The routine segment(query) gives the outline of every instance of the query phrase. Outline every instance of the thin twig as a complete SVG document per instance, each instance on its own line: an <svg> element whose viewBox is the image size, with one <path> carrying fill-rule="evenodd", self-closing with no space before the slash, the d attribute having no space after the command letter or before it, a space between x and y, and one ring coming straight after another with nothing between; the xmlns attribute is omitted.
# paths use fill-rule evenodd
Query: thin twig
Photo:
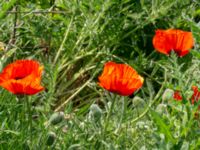
<svg viewBox="0 0 200 150"><path fill-rule="evenodd" d="M11 44L15 44L16 38L16 30L18 15L18 13L16 13L15 14L14 20L13 31L11 39ZM17 12L18 11L18 7L20 6L16 5L15 7L15 11Z"/></svg>
<svg viewBox="0 0 200 150"><path fill-rule="evenodd" d="M18 17L18 13L13 14L16 16L14 16L14 20L13 23L14 21L13 26L13 31L11 35L11 37L5 49L5 50L9 50L11 46L15 44L16 40L16 30ZM18 6L19 7L16 3L16 6L14 7L14 11L18 12L18 8L19 10Z"/></svg>
<svg viewBox="0 0 200 150"><path fill-rule="evenodd" d="M48 54L50 50L51 46L52 39L53 31L52 29L50 35L49 33L48 47L48 49L47 47L45 53ZM52 7L51 11L54 12L55 11L55 7L54 2L55 4L55 0L51 0L50 3L51 7ZM54 17L55 13L51 13L52 19Z"/></svg>
<svg viewBox="0 0 200 150"><path fill-rule="evenodd" d="M60 55L61 51L63 51L63 48L66 41L71 27L73 20L73 18L71 18L71 20L68 26L68 27L65 32L63 41L62 41L61 45L58 50L58 52L57 52L55 57L53 65L54 64L55 64Z"/></svg>
<svg viewBox="0 0 200 150"><path fill-rule="evenodd" d="M7 11L7 14L19 14L17 13L26 14L32 13L37 14L47 13L60 14L65 14L70 12L66 11L45 11L41 10L33 11L18 11L14 10L16 11Z"/></svg>

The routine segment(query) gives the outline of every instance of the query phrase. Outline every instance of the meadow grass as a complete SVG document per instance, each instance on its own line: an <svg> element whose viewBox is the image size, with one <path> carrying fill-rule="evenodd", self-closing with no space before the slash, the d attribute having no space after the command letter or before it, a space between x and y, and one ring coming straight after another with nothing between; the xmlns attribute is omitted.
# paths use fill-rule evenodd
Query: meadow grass
<svg viewBox="0 0 200 150"><path fill-rule="evenodd" d="M193 105L188 101L191 97L192 93L191 87L194 85L200 87L200 56L199 52L200 46L200 2L196 0L122 0L85 0L81 1L75 0L60 0L42 1L32 0L28 1L18 0L0 0L0 40L3 44L3 48L0 52L0 70L13 61L20 59L33 59L39 61L44 67L42 79L42 85L46 88L43 92L30 96L15 96L1 87L0 92L0 149L36 149L67 149L71 150L106 149L142 149L168 149L195 150L200 148L200 120L194 116L198 109L198 104ZM108 61L113 61L121 63L126 63L135 68L140 75L144 77L143 87L135 93L133 98L121 96L107 91L98 85L98 77L102 71L104 63ZM158 53L153 49L152 40L156 29L168 29L175 28L192 32L195 40L195 45L188 55L180 58L173 53L169 56ZM168 89L180 91L184 100L180 102L176 101L172 97L166 98L163 94Z"/></svg>

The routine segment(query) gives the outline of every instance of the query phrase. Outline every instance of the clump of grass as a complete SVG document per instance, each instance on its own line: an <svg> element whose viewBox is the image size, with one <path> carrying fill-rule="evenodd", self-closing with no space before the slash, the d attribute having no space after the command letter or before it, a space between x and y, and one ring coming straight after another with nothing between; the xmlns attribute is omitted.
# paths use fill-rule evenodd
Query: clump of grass
<svg viewBox="0 0 200 150"><path fill-rule="evenodd" d="M199 43L200 39L199 16L199 3L179 0L175 1L171 0L133 1L128 0L124 1L100 0L71 1L59 0L47 2L25 1L0 1L0 42L5 43L5 50L0 51L0 71L7 64L14 60L26 58L39 60L44 66L43 83L45 92L29 97L32 114L32 120L31 135L25 132L29 126L28 122L29 114L25 111L22 101L18 101L15 96L2 89L0 99L0 149L124 149L199 149L199 119L195 119L195 114L198 110L198 106L190 103L192 93L191 86L195 85L200 87L199 80L200 66ZM135 68L145 79L142 89L136 93L133 98L124 97L107 92L96 84L104 63L110 60L123 63L127 63ZM195 46L187 56L179 59L175 54L169 57L156 53L152 45L152 38L157 28L177 28L192 31L195 41ZM165 101L161 100L165 89L177 90L182 93L185 101L177 102L172 97ZM60 114L61 111L62 117L57 124L52 124L52 114Z"/></svg>

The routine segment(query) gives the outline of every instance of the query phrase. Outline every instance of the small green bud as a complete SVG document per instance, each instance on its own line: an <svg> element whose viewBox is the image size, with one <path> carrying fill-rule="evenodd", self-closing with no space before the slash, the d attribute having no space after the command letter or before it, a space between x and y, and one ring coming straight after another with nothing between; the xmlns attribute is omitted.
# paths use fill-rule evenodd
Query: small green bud
<svg viewBox="0 0 200 150"><path fill-rule="evenodd" d="M53 132L49 132L47 136L46 144L49 146L53 145L54 141L55 143L56 138L56 134Z"/></svg>
<svg viewBox="0 0 200 150"><path fill-rule="evenodd" d="M23 146L23 150L30 150L30 148L29 145L31 145L27 143L29 142L25 142L21 145Z"/></svg>
<svg viewBox="0 0 200 150"><path fill-rule="evenodd" d="M99 121L102 115L102 111L100 107L96 104L92 104L90 107L89 117L95 121Z"/></svg>
<svg viewBox="0 0 200 150"><path fill-rule="evenodd" d="M159 104L156 108L156 112L160 114L161 115L166 112L166 107L168 107L164 104Z"/></svg>
<svg viewBox="0 0 200 150"><path fill-rule="evenodd" d="M139 129L144 129L145 123L142 121L138 121L136 124L136 128Z"/></svg>
<svg viewBox="0 0 200 150"><path fill-rule="evenodd" d="M53 114L52 115L49 120L49 123L53 125L55 125L63 121L64 117L64 113L62 112L57 112Z"/></svg>
<svg viewBox="0 0 200 150"><path fill-rule="evenodd" d="M174 92L172 89L166 89L163 94L162 96L162 100L165 101L167 101L173 98Z"/></svg>
<svg viewBox="0 0 200 150"><path fill-rule="evenodd" d="M132 102L135 107L142 106L144 105L144 100L141 98L137 96L135 96L132 101Z"/></svg>

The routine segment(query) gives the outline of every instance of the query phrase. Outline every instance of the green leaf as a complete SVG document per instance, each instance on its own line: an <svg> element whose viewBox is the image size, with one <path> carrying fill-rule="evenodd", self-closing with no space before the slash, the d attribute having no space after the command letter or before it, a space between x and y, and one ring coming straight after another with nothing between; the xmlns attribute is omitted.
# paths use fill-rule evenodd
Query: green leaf
<svg viewBox="0 0 200 150"><path fill-rule="evenodd" d="M181 147L181 150L189 150L189 142L185 141L184 141Z"/></svg>
<svg viewBox="0 0 200 150"><path fill-rule="evenodd" d="M10 2L7 2L3 3L0 13L0 19L4 16L9 9L16 3L16 0L10 0Z"/></svg>
<svg viewBox="0 0 200 150"><path fill-rule="evenodd" d="M151 115L154 121L158 128L158 130L159 132L164 134L167 141L169 141L175 144L176 142L170 131L170 129L166 124L165 122L160 115L156 112L152 110L150 111L151 113Z"/></svg>

